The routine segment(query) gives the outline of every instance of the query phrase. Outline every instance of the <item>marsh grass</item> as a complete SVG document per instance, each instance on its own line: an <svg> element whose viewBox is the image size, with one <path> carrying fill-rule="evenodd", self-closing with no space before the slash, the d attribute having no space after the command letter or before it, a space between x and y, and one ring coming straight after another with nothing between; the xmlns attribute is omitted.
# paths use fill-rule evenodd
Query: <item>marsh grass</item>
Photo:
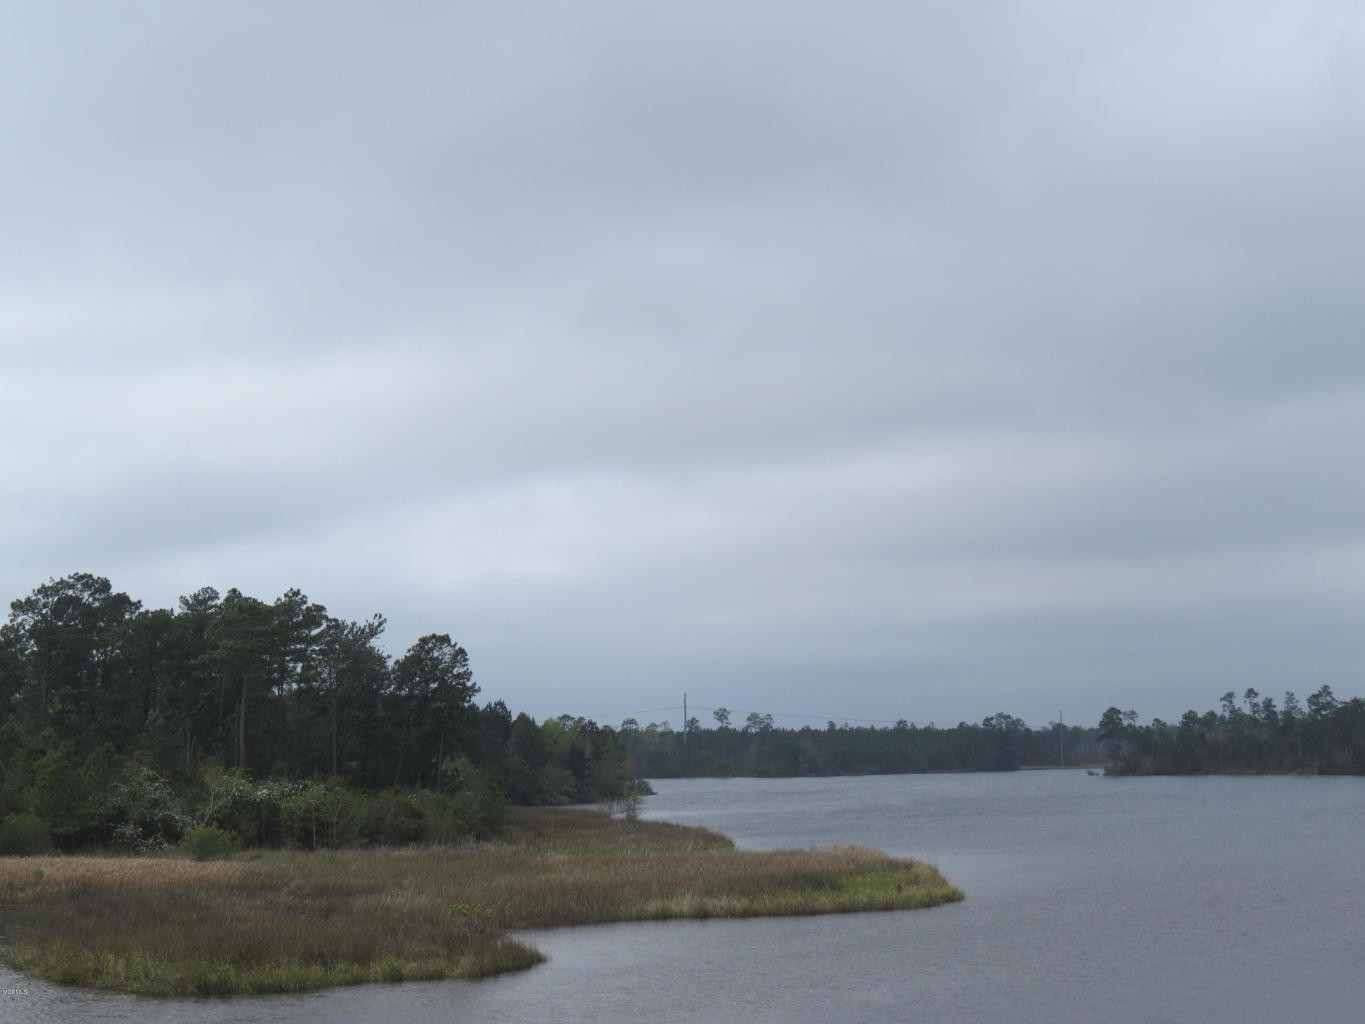
<svg viewBox="0 0 1365 1024"><path fill-rule="evenodd" d="M254 852L224 861L126 857L31 857L0 859L0 923L8 964L55 982L148 995L218 995L297 991L357 983L490 975L530 967L543 959L535 949L508 936L508 930L652 919L806 914L918 908L963 898L933 867L850 846L771 852L736 851L728 839L710 831L651 821L619 822L597 812L557 809L518 809L502 840L461 846L315 852Z"/></svg>

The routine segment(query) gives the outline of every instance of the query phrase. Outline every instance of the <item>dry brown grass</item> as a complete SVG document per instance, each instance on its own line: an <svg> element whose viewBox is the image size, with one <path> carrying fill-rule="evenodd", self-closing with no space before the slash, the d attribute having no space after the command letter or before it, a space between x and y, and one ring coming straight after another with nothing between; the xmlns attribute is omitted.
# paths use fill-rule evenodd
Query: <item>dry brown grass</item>
<svg viewBox="0 0 1365 1024"><path fill-rule="evenodd" d="M255 853L219 863L150 858L49 857L0 859L0 930L6 937L10 964L54 981L154 995L291 991L367 981L479 976L532 966L541 959L536 951L509 938L504 930L659 918L821 913L928 906L962 898L932 867L851 846L775 852L742 852L717 833L658 822L619 823L594 812L553 809L514 812L509 836L501 841L463 846L301 853Z"/></svg>

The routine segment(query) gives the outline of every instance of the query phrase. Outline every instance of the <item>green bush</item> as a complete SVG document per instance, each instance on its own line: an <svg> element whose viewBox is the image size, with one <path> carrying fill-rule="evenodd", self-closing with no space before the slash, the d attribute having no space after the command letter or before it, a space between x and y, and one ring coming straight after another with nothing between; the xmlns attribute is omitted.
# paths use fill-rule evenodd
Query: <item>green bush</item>
<svg viewBox="0 0 1365 1024"><path fill-rule="evenodd" d="M359 831L365 843L376 845L400 845L417 842L423 838L425 829L424 812L401 794L383 793L375 796L368 801Z"/></svg>
<svg viewBox="0 0 1365 1024"><path fill-rule="evenodd" d="M33 855L49 852L52 848L52 831L47 822L32 814L21 813L6 816L0 823L0 855Z"/></svg>
<svg viewBox="0 0 1365 1024"><path fill-rule="evenodd" d="M236 833L210 826L196 826L187 831L179 846L195 860L225 859L240 848L240 838Z"/></svg>
<svg viewBox="0 0 1365 1024"><path fill-rule="evenodd" d="M195 803L194 816L198 824L209 825L237 833L247 845L281 845L284 841L280 820L280 804L297 788L296 784L270 780L258 782L250 778L247 773L213 764L201 773Z"/></svg>
<svg viewBox="0 0 1365 1024"><path fill-rule="evenodd" d="M145 765L131 764L121 773L121 777L104 794L102 811L106 818L117 823L112 826L111 845L115 848L127 852L144 854L154 852L178 841L193 822L166 779Z"/></svg>
<svg viewBox="0 0 1365 1024"><path fill-rule="evenodd" d="M486 839L499 832L505 821L508 802L505 792L490 778L464 758L445 763L447 783L447 800L451 815L456 823L456 833L462 836Z"/></svg>
<svg viewBox="0 0 1365 1024"><path fill-rule="evenodd" d="M408 798L422 815L422 831L421 840L428 843L451 844L470 838L471 832L459 816L455 803L448 795L428 790L419 790L410 794Z"/></svg>
<svg viewBox="0 0 1365 1024"><path fill-rule="evenodd" d="M299 784L280 802L280 819L286 841L291 845L306 849L338 848L354 844L359 836L365 808L364 797L338 785L311 782Z"/></svg>

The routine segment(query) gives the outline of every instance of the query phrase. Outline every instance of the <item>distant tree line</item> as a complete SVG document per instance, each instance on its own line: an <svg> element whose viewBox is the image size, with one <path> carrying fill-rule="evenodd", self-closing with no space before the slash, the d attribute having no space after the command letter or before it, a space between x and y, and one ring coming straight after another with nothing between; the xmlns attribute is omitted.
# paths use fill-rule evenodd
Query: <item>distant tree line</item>
<svg viewBox="0 0 1365 1024"><path fill-rule="evenodd" d="M1240 701L1232 690L1221 696L1219 710L1187 711L1176 724L1155 719L1148 725L1139 725L1134 711L1110 707L1100 719L1099 734L1112 774L1297 773L1322 774L1365 774L1365 701L1358 697L1340 702L1329 686L1323 686L1301 703L1293 692L1286 692L1278 706L1272 697L1263 697L1254 689L1246 689Z"/></svg>
<svg viewBox="0 0 1365 1024"><path fill-rule="evenodd" d="M1032 730L1020 718L1001 712L973 724L962 722L950 727L922 726L902 720L885 727L828 723L823 727L780 728L774 725L773 715L750 712L742 725L732 725L729 710L720 707L713 712L714 725L707 727L693 716L676 732L669 722L641 724L627 717L617 732L626 752L629 772L644 777L804 776L1013 770L1027 766L1055 766L1064 761L1069 764L1100 763L1103 756L1096 729L1054 724Z"/></svg>
<svg viewBox="0 0 1365 1024"><path fill-rule="evenodd" d="M179 841L193 829L214 829L239 842L312 846L454 838L484 834L495 828L506 803L568 803L619 795L630 778L616 731L569 715L539 723L497 701L480 706L467 652L446 634L425 635L395 660L377 646L386 624L379 614L361 622L339 619L295 589L271 601L205 588L181 598L176 609L148 609L97 575L77 574L48 582L13 604L0 631L0 852L48 846L74 848L114 844L143 850Z"/></svg>

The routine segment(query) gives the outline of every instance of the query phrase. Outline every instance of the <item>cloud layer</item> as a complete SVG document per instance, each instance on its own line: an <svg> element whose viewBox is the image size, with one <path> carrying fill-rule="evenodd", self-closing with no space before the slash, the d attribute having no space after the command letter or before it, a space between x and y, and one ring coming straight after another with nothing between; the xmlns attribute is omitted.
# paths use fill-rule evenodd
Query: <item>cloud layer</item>
<svg viewBox="0 0 1365 1024"><path fill-rule="evenodd" d="M1212 705L1224 689L1356 691L1365 649L1365 487L1355 466L1365 423L1365 292L1357 286L1365 221L1365 19L1346 4L918 4L855 3L810 11L758 0L713 4L352 4L197 9L152 0L115 11L61 3L16 13L0 47L1 392L10 439L0 452L0 581L11 598L68 571L93 571L158 607L207 583L269 597L295 585L348 618L384 611L395 652L430 630L465 643L486 694L532 712L613 714L678 703L858 718L953 722L1007 709L1033 723L1092 720L1110 703L1165 717Z"/></svg>

